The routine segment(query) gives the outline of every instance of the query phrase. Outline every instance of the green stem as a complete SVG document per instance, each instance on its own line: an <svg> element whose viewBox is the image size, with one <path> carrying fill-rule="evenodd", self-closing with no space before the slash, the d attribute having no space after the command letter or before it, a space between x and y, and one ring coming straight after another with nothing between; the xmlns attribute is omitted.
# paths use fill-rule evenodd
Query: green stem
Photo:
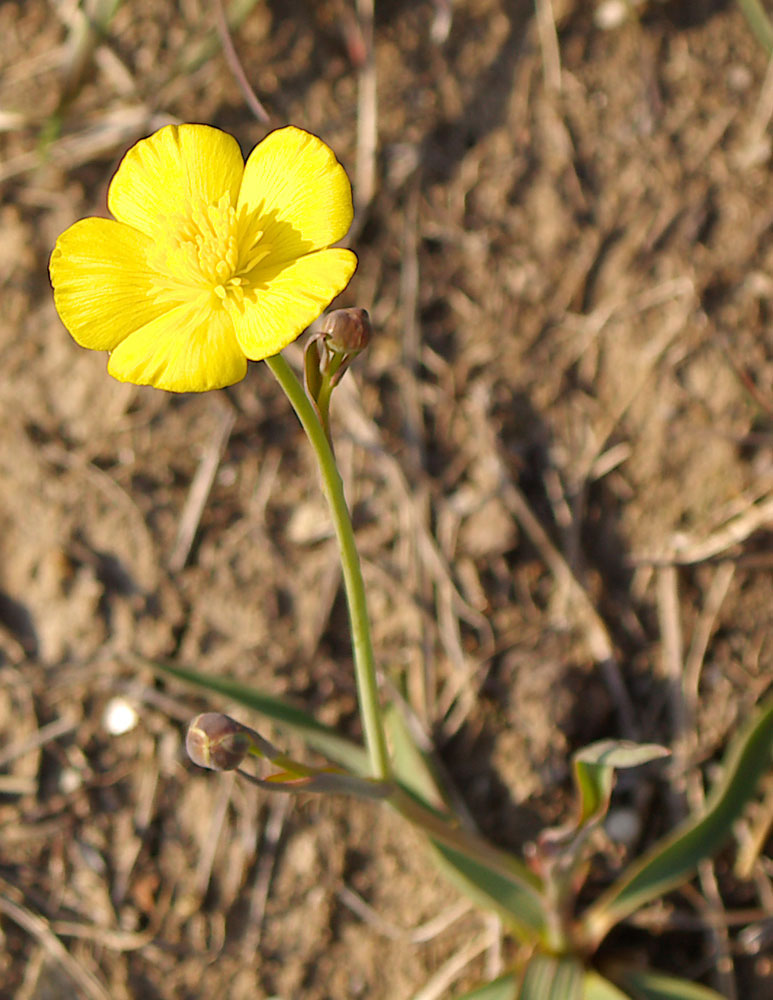
<svg viewBox="0 0 773 1000"><path fill-rule="evenodd" d="M752 31L759 42L769 54L773 51L773 26L760 0L738 0L738 4L746 18Z"/></svg>
<svg viewBox="0 0 773 1000"><path fill-rule="evenodd" d="M329 420L329 409L333 388L329 374L327 372L323 379L316 399L317 407L321 422L329 442L332 442Z"/></svg>
<svg viewBox="0 0 773 1000"><path fill-rule="evenodd" d="M365 592L359 558L342 482L335 460L324 430L312 404L286 360L278 354L266 359L266 363L286 394L304 429L315 453L322 478L323 488L332 516L339 544L344 582L349 611L355 671L363 729L370 757L373 778L386 779L391 773L381 713Z"/></svg>

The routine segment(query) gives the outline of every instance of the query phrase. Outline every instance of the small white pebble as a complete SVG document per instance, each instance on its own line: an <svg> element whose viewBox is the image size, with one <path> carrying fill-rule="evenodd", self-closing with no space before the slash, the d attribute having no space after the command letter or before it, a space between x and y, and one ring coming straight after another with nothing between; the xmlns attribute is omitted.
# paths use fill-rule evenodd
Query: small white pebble
<svg viewBox="0 0 773 1000"><path fill-rule="evenodd" d="M602 30L612 30L621 26L627 19L631 12L628 4L623 0L606 0L596 8L594 15L594 19L596 26Z"/></svg>
<svg viewBox="0 0 773 1000"><path fill-rule="evenodd" d="M754 82L754 76L749 67L744 64L735 64L728 69L727 74L727 82L729 87L733 90L739 93L745 93L751 88Z"/></svg>
<svg viewBox="0 0 773 1000"><path fill-rule="evenodd" d="M222 467L218 470L217 481L220 486L227 487L233 486L237 479L238 470L235 465L220 466Z"/></svg>
<svg viewBox="0 0 773 1000"><path fill-rule="evenodd" d="M83 782L81 773L74 767L68 767L62 770L59 779L59 786L62 793L66 795L71 794L78 790L81 786Z"/></svg>
<svg viewBox="0 0 773 1000"><path fill-rule="evenodd" d="M622 807L610 810L604 824L607 834L613 842L629 847L633 846L638 840L641 834L641 822L637 812L630 808Z"/></svg>
<svg viewBox="0 0 773 1000"><path fill-rule="evenodd" d="M104 711L102 720L105 730L114 736L122 735L132 730L138 722L138 714L135 708L123 697L115 697L110 699Z"/></svg>

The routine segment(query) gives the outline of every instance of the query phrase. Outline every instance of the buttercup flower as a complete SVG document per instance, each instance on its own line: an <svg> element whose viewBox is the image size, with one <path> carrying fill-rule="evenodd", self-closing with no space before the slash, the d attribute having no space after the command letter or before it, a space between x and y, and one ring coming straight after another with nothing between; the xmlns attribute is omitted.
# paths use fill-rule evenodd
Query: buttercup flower
<svg viewBox="0 0 773 1000"><path fill-rule="evenodd" d="M108 370L116 379L180 392L208 390L232 384L245 377L248 359L259 360L278 353L312 322L347 285L356 267L356 257L350 250L329 248L347 232L353 216L350 182L331 150L319 138L292 126L273 131L253 150L245 163L235 138L211 126L185 124L165 127L130 148L108 187L108 207L114 219L88 218L75 223L60 236L51 256L50 271L57 311L73 338L85 348L110 351Z"/></svg>

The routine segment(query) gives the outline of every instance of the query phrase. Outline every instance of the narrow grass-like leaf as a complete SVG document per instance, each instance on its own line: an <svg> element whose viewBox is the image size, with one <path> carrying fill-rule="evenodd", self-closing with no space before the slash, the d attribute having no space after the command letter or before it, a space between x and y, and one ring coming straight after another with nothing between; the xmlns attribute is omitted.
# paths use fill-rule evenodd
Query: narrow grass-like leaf
<svg viewBox="0 0 773 1000"><path fill-rule="evenodd" d="M529 961L517 996L518 1000L583 1000L583 969L579 960L569 957L536 954Z"/></svg>
<svg viewBox="0 0 773 1000"><path fill-rule="evenodd" d="M606 813L612 790L614 770L635 767L670 754L666 748L653 744L640 744L629 741L609 739L597 742L583 748L574 755L574 775L579 803L578 828L590 821L601 820Z"/></svg>
<svg viewBox="0 0 773 1000"><path fill-rule="evenodd" d="M592 970L585 973L582 996L584 1000L631 1000L630 996L621 990L611 982Z"/></svg>
<svg viewBox="0 0 773 1000"><path fill-rule="evenodd" d="M385 728L390 739L393 776L410 795L396 794L391 801L394 807L429 835L437 863L447 876L462 892L487 909L494 909L523 937L533 941L539 936L545 923L540 880L518 859L485 843L476 833L464 830L448 806L439 781L435 776L431 762L417 746L398 707L393 705L385 713ZM442 828L458 837L453 841L432 835Z"/></svg>
<svg viewBox="0 0 773 1000"><path fill-rule="evenodd" d="M179 666L170 662L141 659L142 663L165 675L169 675L202 689L218 693L275 721L278 725L303 737L309 746L357 775L369 776L369 762L365 750L315 719L303 710L280 698L265 693L254 687L229 679Z"/></svg>
<svg viewBox="0 0 773 1000"><path fill-rule="evenodd" d="M724 1000L721 994L707 987L655 971L637 970L615 970L615 978L621 982L635 1000Z"/></svg>
<svg viewBox="0 0 773 1000"><path fill-rule="evenodd" d="M456 1000L517 1000L518 992L518 978L513 972L500 977L482 986L476 988L457 997Z"/></svg>
<svg viewBox="0 0 773 1000"><path fill-rule="evenodd" d="M593 820L601 820L606 813L608 808L612 790L614 772L611 767L591 763L587 763L575 758L573 771L579 809L579 815L575 823L578 829Z"/></svg>
<svg viewBox="0 0 773 1000"><path fill-rule="evenodd" d="M436 778L431 762L418 747L410 732L400 708L394 704L389 704L384 711L384 719L385 729L390 743L392 767L395 778L430 806L441 809L447 806L440 783Z"/></svg>
<svg viewBox="0 0 773 1000"><path fill-rule="evenodd" d="M753 717L731 744L726 755L722 776L712 792L703 815L687 821L672 834L659 842L639 861L627 869L623 874L586 912L580 921L580 929L587 944L594 948L616 923L646 903L650 902L690 877L701 860L715 854L729 837L733 825L753 796L758 779L770 768L773 743L773 699L770 699Z"/></svg>
<svg viewBox="0 0 773 1000"><path fill-rule="evenodd" d="M738 4L745 16L751 29L758 41L765 49L769 55L773 52L773 25L763 5L761 0L737 0Z"/></svg>
<svg viewBox="0 0 773 1000"><path fill-rule="evenodd" d="M484 851L496 859L501 856L501 863L488 863L478 850L469 857L462 849L452 848L436 837L423 821L401 807L400 802L411 804L410 790L416 796L416 790L407 788L404 795L395 796L392 805L427 832L437 853L438 863L460 889L487 908L498 911L512 928L521 930L529 940L536 940L544 927L544 915L538 888L539 882L518 860L487 846ZM142 663L165 675L171 676L202 689L218 693L275 721L280 727L298 734L312 747L357 775L369 776L369 760L364 750L317 721L307 713L286 701L239 682L186 668L172 663L142 659ZM453 817L445 817L432 809L432 804L417 797L416 808L429 810L437 829L447 829L453 834Z"/></svg>
<svg viewBox="0 0 773 1000"><path fill-rule="evenodd" d="M601 765L619 769L638 767L653 760L669 756L670 750L658 744L641 744L626 740L618 740L608 739L598 741L583 748L575 754L574 759L585 764Z"/></svg>
<svg viewBox="0 0 773 1000"><path fill-rule="evenodd" d="M525 941L535 942L543 935L545 926L544 910L539 894L517 876L510 877L503 871L497 870L474 858L433 838L432 842L438 866L451 883L481 907L498 913L514 935Z"/></svg>

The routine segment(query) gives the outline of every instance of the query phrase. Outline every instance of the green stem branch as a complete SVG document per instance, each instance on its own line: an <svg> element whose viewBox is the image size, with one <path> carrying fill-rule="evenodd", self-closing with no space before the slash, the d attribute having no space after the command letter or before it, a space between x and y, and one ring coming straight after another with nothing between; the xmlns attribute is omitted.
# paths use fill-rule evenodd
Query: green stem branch
<svg viewBox="0 0 773 1000"><path fill-rule="evenodd" d="M344 583L349 611L355 671L362 723L371 763L373 777L384 780L390 776L390 767L382 719L364 584L352 526L341 478L326 435L312 404L286 360L278 354L266 359L266 363L287 396L301 423L315 453L322 479L323 489L332 515L340 550Z"/></svg>

